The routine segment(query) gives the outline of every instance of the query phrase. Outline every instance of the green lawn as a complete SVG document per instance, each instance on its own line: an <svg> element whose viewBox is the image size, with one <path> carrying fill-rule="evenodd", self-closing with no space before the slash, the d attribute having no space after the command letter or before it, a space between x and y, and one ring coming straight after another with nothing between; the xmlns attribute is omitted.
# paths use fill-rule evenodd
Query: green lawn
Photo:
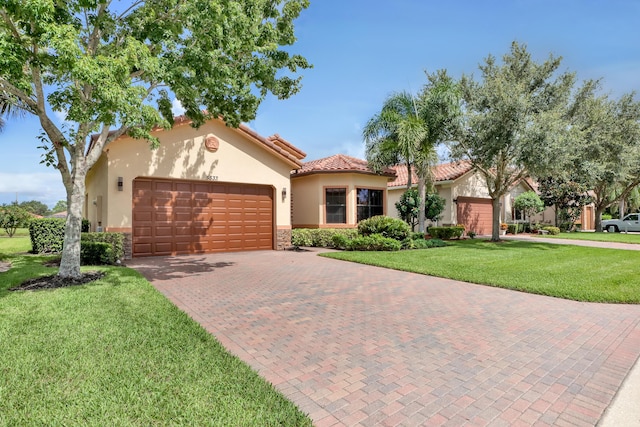
<svg viewBox="0 0 640 427"><path fill-rule="evenodd" d="M558 235L545 235L542 237L548 237L552 238L565 239L582 240L595 241L610 242L623 243L640 244L640 234L611 233L605 232L598 233L592 232L575 232L571 233L561 233Z"/></svg>
<svg viewBox="0 0 640 427"><path fill-rule="evenodd" d="M478 239L453 242L449 247L393 252L335 252L321 254L328 257L447 278L581 301L627 303L640 303L640 251L617 250L519 241L504 241L498 244Z"/></svg>
<svg viewBox="0 0 640 427"><path fill-rule="evenodd" d="M312 424L307 417L239 359L231 355L206 331L173 305L134 270L122 267L102 268L108 273L102 280L84 286L33 292L8 292L8 288L18 284L28 277L54 273L54 269L43 267L41 262L48 257L15 254L30 249L27 238L0 239L0 259L14 263L12 269L0 274L0 425L130 425L303 426Z"/></svg>

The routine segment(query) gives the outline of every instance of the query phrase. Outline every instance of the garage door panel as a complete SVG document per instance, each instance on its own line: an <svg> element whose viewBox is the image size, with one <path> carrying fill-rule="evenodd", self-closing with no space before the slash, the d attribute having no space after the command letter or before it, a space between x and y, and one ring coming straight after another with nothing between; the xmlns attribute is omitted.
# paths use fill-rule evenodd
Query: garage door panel
<svg viewBox="0 0 640 427"><path fill-rule="evenodd" d="M491 199L470 198L459 197L457 201L457 213L458 223L464 224L468 231L474 231L479 234L490 234L492 227L492 220L493 216L492 211L492 203Z"/></svg>
<svg viewBox="0 0 640 427"><path fill-rule="evenodd" d="M263 249L273 249L273 191L271 187L263 185L250 185L195 181L174 181L163 179L142 178L134 180L133 199L133 256L165 255L183 253L195 253Z"/></svg>

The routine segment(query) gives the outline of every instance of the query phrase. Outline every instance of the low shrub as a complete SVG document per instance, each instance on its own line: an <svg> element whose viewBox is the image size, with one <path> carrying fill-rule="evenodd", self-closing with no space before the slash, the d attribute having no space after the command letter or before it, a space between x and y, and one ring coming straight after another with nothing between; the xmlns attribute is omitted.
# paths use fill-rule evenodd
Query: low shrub
<svg viewBox="0 0 640 427"><path fill-rule="evenodd" d="M416 232L411 232L408 238L412 240L423 240L425 239L425 235L424 233Z"/></svg>
<svg viewBox="0 0 640 427"><path fill-rule="evenodd" d="M477 233L473 231L469 231L468 233L467 231L467 235L470 239L474 239L476 237Z"/></svg>
<svg viewBox="0 0 640 427"><path fill-rule="evenodd" d="M408 237L411 232L409 225L401 219L389 217L383 215L379 215L363 220L358 223L358 234L362 236L368 236L376 234L379 234L385 237L401 241Z"/></svg>
<svg viewBox="0 0 640 427"><path fill-rule="evenodd" d="M81 259L82 257L82 249L86 244L97 243L106 243L111 249L109 258L105 258L105 262L100 262L100 264L115 264L118 260L122 260L124 257L124 237L122 233L102 232L94 232L90 233L81 233Z"/></svg>
<svg viewBox="0 0 640 427"><path fill-rule="evenodd" d="M354 238L357 234L357 229L310 229L300 228L292 230L292 245L298 247L326 247L330 248L335 247L334 240L334 236L343 236L347 239Z"/></svg>
<svg viewBox="0 0 640 427"><path fill-rule="evenodd" d="M359 236L349 240L345 248L346 250L355 251L397 251L401 249L401 242L395 239L384 236L380 234L374 234L366 236Z"/></svg>
<svg viewBox="0 0 640 427"><path fill-rule="evenodd" d="M541 229L548 231L550 235L556 235L560 234L560 228L553 226L545 226Z"/></svg>
<svg viewBox="0 0 640 427"><path fill-rule="evenodd" d="M109 243L96 241L86 241L81 243L81 247L80 256L82 265L106 265L114 263L114 252L111 245Z"/></svg>
<svg viewBox="0 0 640 427"><path fill-rule="evenodd" d="M455 226L443 227L435 227L433 226L428 229L429 233L434 239L438 239L447 240L454 238L460 238L464 232L464 227Z"/></svg>
<svg viewBox="0 0 640 427"><path fill-rule="evenodd" d="M57 218L39 218L37 219L32 219L29 224L29 231L33 253L39 254L48 253L61 253L63 246L65 227L65 219Z"/></svg>
<svg viewBox="0 0 640 427"><path fill-rule="evenodd" d="M349 244L350 238L343 234L334 234L332 238L332 245L334 248L343 250L346 249L347 245Z"/></svg>
<svg viewBox="0 0 640 427"><path fill-rule="evenodd" d="M512 224L508 224L507 233L510 234L522 233L525 232L525 224L523 223L510 223Z"/></svg>
<svg viewBox="0 0 640 427"><path fill-rule="evenodd" d="M402 249L408 249L406 250L415 249L427 249L437 247L441 247L446 246L445 242L439 239L412 239L408 238L402 241Z"/></svg>

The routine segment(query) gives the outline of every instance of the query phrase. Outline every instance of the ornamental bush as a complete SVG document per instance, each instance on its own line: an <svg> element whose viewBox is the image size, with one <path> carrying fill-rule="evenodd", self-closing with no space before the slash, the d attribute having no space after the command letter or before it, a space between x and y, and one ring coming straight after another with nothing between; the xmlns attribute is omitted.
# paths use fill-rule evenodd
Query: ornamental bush
<svg viewBox="0 0 640 427"><path fill-rule="evenodd" d="M395 239L384 236L380 234L372 234L365 236L358 236L348 241L345 249L352 251L399 251L401 248L401 242Z"/></svg>
<svg viewBox="0 0 640 427"><path fill-rule="evenodd" d="M85 241L81 243L80 259L81 257L81 265L106 265L114 263L114 252L111 245L109 243L96 241Z"/></svg>
<svg viewBox="0 0 640 427"><path fill-rule="evenodd" d="M93 232L89 233L81 233L81 264L115 264L118 260L122 260L124 257L124 235L120 233L104 232ZM87 249L91 262L83 262L83 250L86 245L89 245L90 249ZM108 245L111 250L106 252L101 249L102 245L92 245L95 243L103 243Z"/></svg>
<svg viewBox="0 0 640 427"><path fill-rule="evenodd" d="M376 234L379 234L385 237L401 241L408 237L411 231L409 225L401 219L389 217L383 215L379 215L363 220L358 223L358 234L362 236L368 236Z"/></svg>
<svg viewBox="0 0 640 427"><path fill-rule="evenodd" d="M38 218L30 221L29 227L29 231L33 253L39 254L48 253L61 253L63 246L65 227L65 219L59 218Z"/></svg>
<svg viewBox="0 0 640 427"><path fill-rule="evenodd" d="M431 226L433 227L429 227L428 231L431 236L436 239L448 240L454 238L460 238L464 232L464 227L457 226L439 227Z"/></svg>
<svg viewBox="0 0 640 427"><path fill-rule="evenodd" d="M545 226L541 229L548 231L550 235L556 235L560 234L560 228L553 226Z"/></svg>
<svg viewBox="0 0 640 427"><path fill-rule="evenodd" d="M28 211L15 204L5 205L0 206L0 227L5 230L9 237L13 237L17 229L27 226L31 217Z"/></svg>
<svg viewBox="0 0 640 427"><path fill-rule="evenodd" d="M292 245L298 247L326 247L331 248L335 247L334 240L335 236L344 236L347 240L357 235L357 229L307 229L301 228L292 230Z"/></svg>
<svg viewBox="0 0 640 427"><path fill-rule="evenodd" d="M411 239L409 238L402 241L402 249L427 249L436 247L440 247L447 246L445 242L439 239Z"/></svg>

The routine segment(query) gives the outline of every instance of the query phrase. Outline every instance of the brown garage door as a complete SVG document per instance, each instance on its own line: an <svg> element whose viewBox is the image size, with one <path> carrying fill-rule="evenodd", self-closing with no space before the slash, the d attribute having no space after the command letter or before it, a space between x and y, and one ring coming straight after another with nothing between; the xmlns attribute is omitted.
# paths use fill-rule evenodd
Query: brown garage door
<svg viewBox="0 0 640 427"><path fill-rule="evenodd" d="M492 203L491 199L464 197L457 197L457 222L460 224L464 224L467 231L474 231L478 234L483 235L491 234L492 228Z"/></svg>
<svg viewBox="0 0 640 427"><path fill-rule="evenodd" d="M194 181L185 181L143 178L136 178L133 184L133 256L146 256L273 249L273 191L271 186Z"/></svg>

